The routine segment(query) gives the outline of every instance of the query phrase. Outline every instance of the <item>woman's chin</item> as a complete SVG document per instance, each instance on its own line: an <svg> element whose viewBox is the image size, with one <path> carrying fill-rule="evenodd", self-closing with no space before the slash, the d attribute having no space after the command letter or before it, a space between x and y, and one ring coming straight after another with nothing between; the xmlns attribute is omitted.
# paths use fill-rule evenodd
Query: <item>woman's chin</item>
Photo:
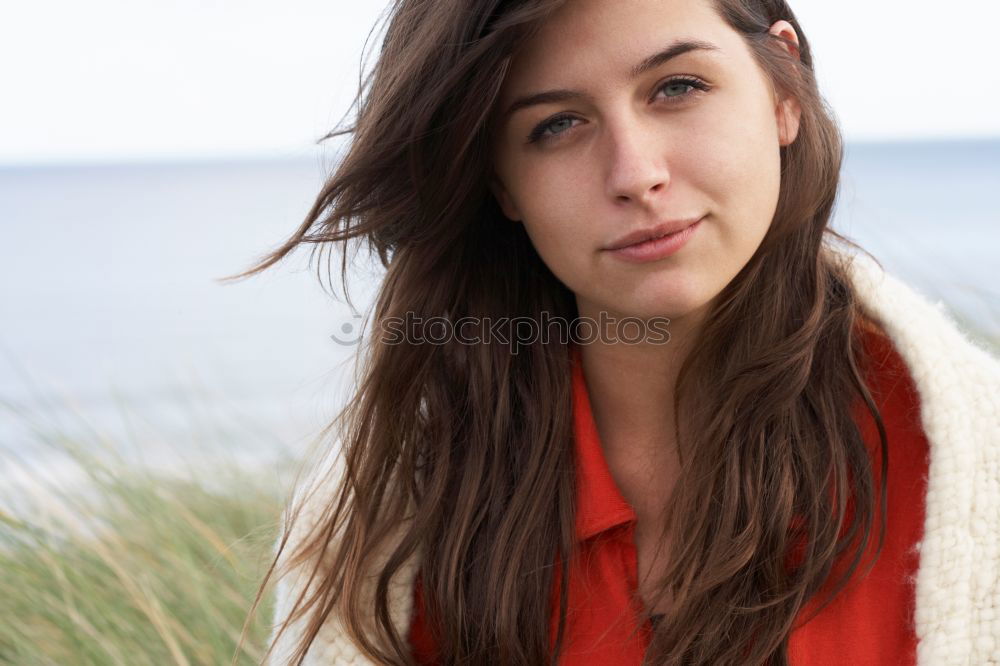
<svg viewBox="0 0 1000 666"><path fill-rule="evenodd" d="M703 311L709 299L702 298L700 294L686 294L672 293L667 296L661 294L621 301L617 305L618 311L628 316L637 317L642 319L665 318L678 321L686 319Z"/></svg>

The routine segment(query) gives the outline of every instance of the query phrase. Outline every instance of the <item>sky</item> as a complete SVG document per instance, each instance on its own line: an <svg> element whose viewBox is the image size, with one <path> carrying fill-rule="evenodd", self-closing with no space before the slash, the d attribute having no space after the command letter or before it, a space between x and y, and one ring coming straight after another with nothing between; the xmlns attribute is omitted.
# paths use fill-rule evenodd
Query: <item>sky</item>
<svg viewBox="0 0 1000 666"><path fill-rule="evenodd" d="M36 0L6 5L0 31L0 164L130 161L256 157L306 157L321 151L315 142L338 122L353 100L364 42L386 4L384 0L168 0ZM952 0L945 11L928 0L790 0L811 45L821 91L834 110L849 141L1000 137L1000 68L995 49L1000 3L977 0Z"/></svg>

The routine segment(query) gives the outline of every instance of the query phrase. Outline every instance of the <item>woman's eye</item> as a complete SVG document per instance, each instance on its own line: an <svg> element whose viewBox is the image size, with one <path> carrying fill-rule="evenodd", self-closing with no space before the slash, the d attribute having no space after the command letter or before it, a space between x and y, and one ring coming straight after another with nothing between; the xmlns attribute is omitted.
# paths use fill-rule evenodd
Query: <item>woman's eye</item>
<svg viewBox="0 0 1000 666"><path fill-rule="evenodd" d="M528 136L528 143L534 143L540 141L544 141L560 134L571 127L571 123L578 119L568 116L558 116L535 127ZM552 130L551 134L548 130Z"/></svg>
<svg viewBox="0 0 1000 666"><path fill-rule="evenodd" d="M693 88L692 84L686 83L671 82L667 84L660 89L663 91L668 91L672 89L676 90L680 88ZM683 97L683 90L680 94L674 95L667 95L667 97Z"/></svg>
<svg viewBox="0 0 1000 666"><path fill-rule="evenodd" d="M708 85L698 79L690 77L681 77L672 79L668 81L658 89L658 92L687 88L695 90L704 91L708 91ZM678 94L669 94L665 95L667 99L674 100L688 97L693 92L681 92Z"/></svg>
<svg viewBox="0 0 1000 666"><path fill-rule="evenodd" d="M696 91L707 91L710 87L699 79L692 77L676 77L667 81L657 89L658 93L663 92L668 104L679 103L692 95ZM550 119L536 126L530 133L528 137L528 143L543 143L557 138L573 127L572 123L578 119L572 116L561 115Z"/></svg>

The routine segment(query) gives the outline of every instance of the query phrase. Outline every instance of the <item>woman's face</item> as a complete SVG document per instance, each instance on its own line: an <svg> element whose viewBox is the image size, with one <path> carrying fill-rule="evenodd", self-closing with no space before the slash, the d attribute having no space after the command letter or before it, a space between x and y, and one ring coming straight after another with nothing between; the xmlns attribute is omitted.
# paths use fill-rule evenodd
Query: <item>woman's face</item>
<svg viewBox="0 0 1000 666"><path fill-rule="evenodd" d="M776 208L779 190L779 147L795 140L799 110L793 99L780 104L741 36L725 23L706 0L572 0L557 11L516 57L501 93L492 188L507 218L523 223L538 253L555 275L576 295L580 315L596 317L601 310L613 315L696 320L749 260L764 238ZM670 254L661 249L671 241L644 250L614 251L626 235L662 225L659 232L701 219ZM703 44L668 59L654 57L682 40ZM781 20L770 29L797 42L793 27Z"/></svg>

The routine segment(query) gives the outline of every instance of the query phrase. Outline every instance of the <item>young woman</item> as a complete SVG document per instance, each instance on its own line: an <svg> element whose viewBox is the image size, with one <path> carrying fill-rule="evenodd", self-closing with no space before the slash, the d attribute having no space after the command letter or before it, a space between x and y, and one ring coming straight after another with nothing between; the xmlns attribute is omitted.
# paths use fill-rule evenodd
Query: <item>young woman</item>
<svg viewBox="0 0 1000 666"><path fill-rule="evenodd" d="M809 44L791 9L780 0L396 0L376 67L362 89L352 144L300 229L250 272L261 271L304 243L321 251L359 239L379 255L387 271L375 304L357 394L335 425L336 437L292 499L269 577L279 581L269 661L275 664L998 664L1000 656L1000 363L966 339L944 313L829 230L842 156L841 137L816 87Z"/></svg>

